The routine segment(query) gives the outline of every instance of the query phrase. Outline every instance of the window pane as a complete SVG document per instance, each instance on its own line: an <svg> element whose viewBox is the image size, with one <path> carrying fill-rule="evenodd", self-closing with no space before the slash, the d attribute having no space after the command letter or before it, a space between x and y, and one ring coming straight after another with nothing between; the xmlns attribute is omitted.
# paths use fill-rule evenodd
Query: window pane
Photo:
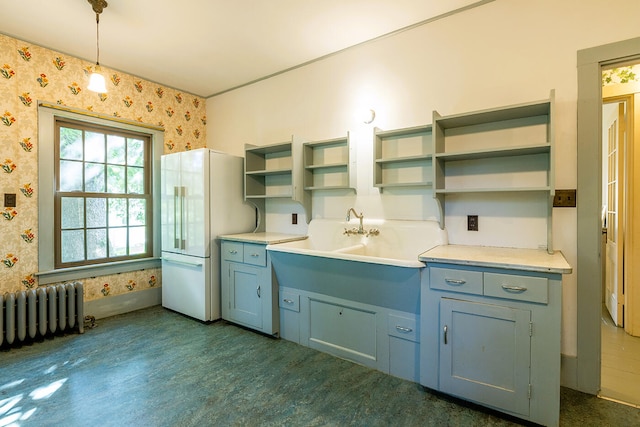
<svg viewBox="0 0 640 427"><path fill-rule="evenodd" d="M144 166L144 142L143 140L128 138L127 141L127 164L131 166Z"/></svg>
<svg viewBox="0 0 640 427"><path fill-rule="evenodd" d="M132 255L144 253L146 244L145 227L131 227L129 230L130 234L129 249L129 254Z"/></svg>
<svg viewBox="0 0 640 427"><path fill-rule="evenodd" d="M125 194L125 166L119 166L107 165L107 192L113 194Z"/></svg>
<svg viewBox="0 0 640 427"><path fill-rule="evenodd" d="M105 162L105 135L101 133L87 131L85 134L85 161L96 162Z"/></svg>
<svg viewBox="0 0 640 427"><path fill-rule="evenodd" d="M145 225L145 212L146 204L145 200L139 199L133 199L129 201L129 225Z"/></svg>
<svg viewBox="0 0 640 427"><path fill-rule="evenodd" d="M123 256L127 255L127 229L123 227L119 228L109 228L109 253L110 257Z"/></svg>
<svg viewBox="0 0 640 427"><path fill-rule="evenodd" d="M94 228L99 227L106 227L107 223L107 206L106 199L102 198L86 198L87 212L87 227L90 227Z"/></svg>
<svg viewBox="0 0 640 427"><path fill-rule="evenodd" d="M113 164L119 164L124 165L126 161L125 150L125 138L121 136L111 135L107 135L107 162Z"/></svg>
<svg viewBox="0 0 640 427"><path fill-rule="evenodd" d="M108 216L109 226L113 227L116 226L125 226L127 217L126 199L120 198L109 199L108 208Z"/></svg>
<svg viewBox="0 0 640 427"><path fill-rule="evenodd" d="M82 171L83 163L81 162L60 160L60 191L70 192L71 191L82 191Z"/></svg>
<svg viewBox="0 0 640 427"><path fill-rule="evenodd" d="M144 194L144 169L135 167L127 167L127 189L129 194Z"/></svg>
<svg viewBox="0 0 640 427"><path fill-rule="evenodd" d="M60 159L77 160L82 160L83 156L82 143L82 130L60 127Z"/></svg>
<svg viewBox="0 0 640 427"><path fill-rule="evenodd" d="M75 197L63 197L61 200L61 211L62 215L61 224L61 229L84 228L84 199Z"/></svg>
<svg viewBox="0 0 640 427"><path fill-rule="evenodd" d="M84 230L69 230L67 231L62 231L61 236L62 253L61 254L62 262L84 261Z"/></svg>
<svg viewBox="0 0 640 427"><path fill-rule="evenodd" d="M87 230L87 259L98 259L107 257L107 234L106 229L103 228L99 229L91 229Z"/></svg>
<svg viewBox="0 0 640 427"><path fill-rule="evenodd" d="M85 192L105 192L105 179L104 164L89 163L85 163Z"/></svg>

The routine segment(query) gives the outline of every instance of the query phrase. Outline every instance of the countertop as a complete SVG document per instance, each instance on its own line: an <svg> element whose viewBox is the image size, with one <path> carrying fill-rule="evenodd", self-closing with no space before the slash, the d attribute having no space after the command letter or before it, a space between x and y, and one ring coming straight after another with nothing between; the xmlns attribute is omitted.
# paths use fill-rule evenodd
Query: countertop
<svg viewBox="0 0 640 427"><path fill-rule="evenodd" d="M441 245L433 248L421 254L419 260L427 263L432 262L474 266L522 270L527 271L567 274L572 272L572 268L559 250L550 255L546 250L530 249L507 248L476 246L454 245Z"/></svg>
<svg viewBox="0 0 640 427"><path fill-rule="evenodd" d="M224 235L217 236L219 239L223 240L243 242L249 243L266 244L264 245L289 242L293 241L306 239L307 235L299 235L282 233L268 232L258 232L256 233L247 233Z"/></svg>

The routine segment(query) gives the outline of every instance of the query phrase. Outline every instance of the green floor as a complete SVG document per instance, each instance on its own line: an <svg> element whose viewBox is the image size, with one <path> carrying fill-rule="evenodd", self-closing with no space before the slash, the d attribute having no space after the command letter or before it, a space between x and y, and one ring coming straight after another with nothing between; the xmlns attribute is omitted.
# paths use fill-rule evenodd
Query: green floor
<svg viewBox="0 0 640 427"><path fill-rule="evenodd" d="M312 426L499 426L514 425L515 421L447 397L426 391L418 385L286 341L269 338L223 322L206 325L158 307L98 321L98 326L82 335L70 335L0 352L0 426L268 426L273 425ZM561 426L640 426L640 410L563 388L561 408Z"/></svg>

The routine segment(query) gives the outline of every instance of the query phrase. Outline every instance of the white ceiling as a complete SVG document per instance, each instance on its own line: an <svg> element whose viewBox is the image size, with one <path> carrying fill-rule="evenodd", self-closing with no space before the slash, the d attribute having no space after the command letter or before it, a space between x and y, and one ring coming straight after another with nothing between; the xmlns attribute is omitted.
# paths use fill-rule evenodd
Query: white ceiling
<svg viewBox="0 0 640 427"><path fill-rule="evenodd" d="M101 65L200 96L207 97L297 66L321 57L455 10L488 0L168 0L108 0L108 6L100 16L100 61ZM0 0L0 33L94 62L96 58L96 32L95 15L87 0Z"/></svg>

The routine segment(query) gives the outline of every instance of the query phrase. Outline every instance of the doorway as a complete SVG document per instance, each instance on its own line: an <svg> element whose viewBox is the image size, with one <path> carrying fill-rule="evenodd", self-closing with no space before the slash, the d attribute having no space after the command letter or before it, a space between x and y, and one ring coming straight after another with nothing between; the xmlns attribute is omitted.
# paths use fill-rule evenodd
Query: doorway
<svg viewBox="0 0 640 427"><path fill-rule="evenodd" d="M608 65L633 60L639 61L640 55L640 38L626 40L577 51L578 90L577 131L578 190L579 198L577 206L577 265L576 272L578 285L577 300L577 357L573 360L567 358L563 375L577 390L596 395L601 391L601 344L602 310L602 192L598 190L602 185L602 147L601 143L602 91L602 69ZM640 237L634 241L640 242Z"/></svg>
<svg viewBox="0 0 640 427"><path fill-rule="evenodd" d="M634 278L640 275L638 262L632 262L636 258L638 242L633 239L634 224L638 222L636 205L640 199L632 197L639 178L634 172L637 168L634 140L640 140L634 131L634 122L639 121L635 116L635 98L640 99L640 62L603 67L602 76L602 221L603 229L602 258L602 277L601 376L601 387L600 396L640 407L640 337L632 336L640 333L640 326L635 324L633 313L637 310L634 299L629 297L634 294Z"/></svg>

